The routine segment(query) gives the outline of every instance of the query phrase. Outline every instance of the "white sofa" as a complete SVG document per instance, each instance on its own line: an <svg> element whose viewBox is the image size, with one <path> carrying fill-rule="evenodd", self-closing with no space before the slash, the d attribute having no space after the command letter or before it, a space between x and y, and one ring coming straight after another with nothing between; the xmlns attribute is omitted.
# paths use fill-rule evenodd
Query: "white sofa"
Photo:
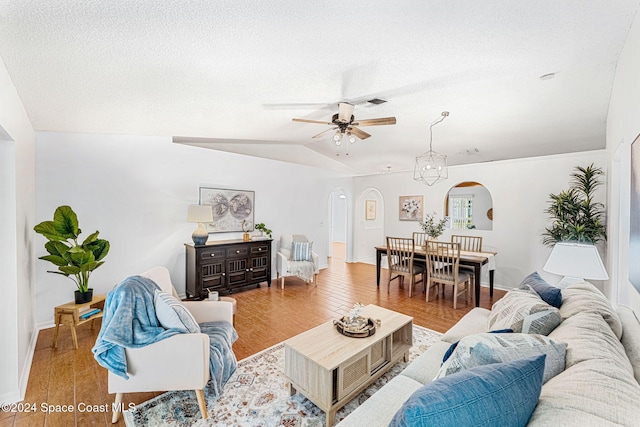
<svg viewBox="0 0 640 427"><path fill-rule="evenodd" d="M563 321L547 337L553 340L567 343L564 370L543 385L538 403L529 421L529 426L606 426L615 425L640 426L640 323L634 312L628 307L618 307L616 311L598 289L588 282L582 282L562 290L563 302L559 309ZM490 310L475 308L466 315L423 354L417 358L400 374L394 378L337 425L341 427L388 426L394 415L414 392L433 380L450 345L465 336L487 331Z"/></svg>
<svg viewBox="0 0 640 427"><path fill-rule="evenodd" d="M203 333L186 333L172 336L141 348L126 348L127 372L129 379L125 379L109 371L108 376L108 393L116 393L115 408L121 409L123 393L176 390L195 390L203 413L203 418L207 418L206 408L202 391L210 378L209 357L209 336ZM184 306L189 310L198 323L220 321L233 322L233 306L231 302L223 301L183 301ZM156 267L140 275L154 281L162 290L178 298L168 270L164 267ZM120 410L114 410L112 422L117 422Z"/></svg>

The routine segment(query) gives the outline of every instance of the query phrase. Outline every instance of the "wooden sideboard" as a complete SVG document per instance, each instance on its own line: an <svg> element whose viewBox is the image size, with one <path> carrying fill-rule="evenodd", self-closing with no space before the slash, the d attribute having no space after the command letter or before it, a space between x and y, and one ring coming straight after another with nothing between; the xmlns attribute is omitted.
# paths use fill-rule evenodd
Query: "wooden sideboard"
<svg viewBox="0 0 640 427"><path fill-rule="evenodd" d="M215 241L203 245L185 244L186 252L186 292L191 297L207 297L208 289L217 291L223 295L247 289L249 286L258 287L261 282L266 282L269 287L271 286L271 239L249 241L237 240Z"/></svg>

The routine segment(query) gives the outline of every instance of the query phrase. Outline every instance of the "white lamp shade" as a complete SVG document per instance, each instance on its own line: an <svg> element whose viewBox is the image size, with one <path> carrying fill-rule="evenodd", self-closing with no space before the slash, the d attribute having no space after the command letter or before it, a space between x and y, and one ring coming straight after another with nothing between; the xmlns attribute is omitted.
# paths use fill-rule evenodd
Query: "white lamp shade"
<svg viewBox="0 0 640 427"><path fill-rule="evenodd" d="M596 280L606 280L609 278L599 254L596 246L590 244L567 242L558 242L554 247L546 263L543 268L544 271L555 274L577 278L591 279Z"/></svg>
<svg viewBox="0 0 640 427"><path fill-rule="evenodd" d="M188 208L188 222L195 223L209 223L213 221L213 213L211 205L190 205Z"/></svg>

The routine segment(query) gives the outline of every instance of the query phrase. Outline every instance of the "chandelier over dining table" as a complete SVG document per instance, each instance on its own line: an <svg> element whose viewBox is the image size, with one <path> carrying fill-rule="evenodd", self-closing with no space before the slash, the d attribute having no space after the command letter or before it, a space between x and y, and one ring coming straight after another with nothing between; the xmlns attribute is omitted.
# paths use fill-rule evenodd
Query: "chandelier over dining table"
<svg viewBox="0 0 640 427"><path fill-rule="evenodd" d="M433 135L432 128L437 124L443 121L449 114L448 110L441 113L442 117L430 124L429 131L429 151L426 152L416 157L414 171L414 180L418 181L430 186L438 182L448 178L447 156L433 151L432 146Z"/></svg>

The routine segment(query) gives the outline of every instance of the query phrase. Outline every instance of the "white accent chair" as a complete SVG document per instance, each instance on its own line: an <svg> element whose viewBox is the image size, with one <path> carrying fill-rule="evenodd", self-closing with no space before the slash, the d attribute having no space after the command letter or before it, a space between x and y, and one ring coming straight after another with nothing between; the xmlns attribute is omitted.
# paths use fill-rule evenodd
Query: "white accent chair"
<svg viewBox="0 0 640 427"><path fill-rule="evenodd" d="M281 279L281 288L284 289L284 278L291 276L299 276L293 267L295 263L306 262L310 265L313 263L313 278L312 283L316 283L316 277L319 272L319 257L316 253L312 251L312 261L292 261L292 246L294 240L298 241L307 242L309 241L306 236L302 235L283 234L280 238L280 245L276 257L276 261L277 279Z"/></svg>
<svg viewBox="0 0 640 427"><path fill-rule="evenodd" d="M112 419L112 423L117 423L122 407L123 393L178 390L195 390L200 410L204 419L209 418L203 391L210 377L209 358L209 337L202 333L178 334L141 348L125 348L128 380L108 371L108 393L116 393ZM233 322L233 304L228 301L183 301L184 306L190 311L198 323L217 321ZM169 271L164 267L159 266L139 275L154 281L162 290L179 298L171 281Z"/></svg>

